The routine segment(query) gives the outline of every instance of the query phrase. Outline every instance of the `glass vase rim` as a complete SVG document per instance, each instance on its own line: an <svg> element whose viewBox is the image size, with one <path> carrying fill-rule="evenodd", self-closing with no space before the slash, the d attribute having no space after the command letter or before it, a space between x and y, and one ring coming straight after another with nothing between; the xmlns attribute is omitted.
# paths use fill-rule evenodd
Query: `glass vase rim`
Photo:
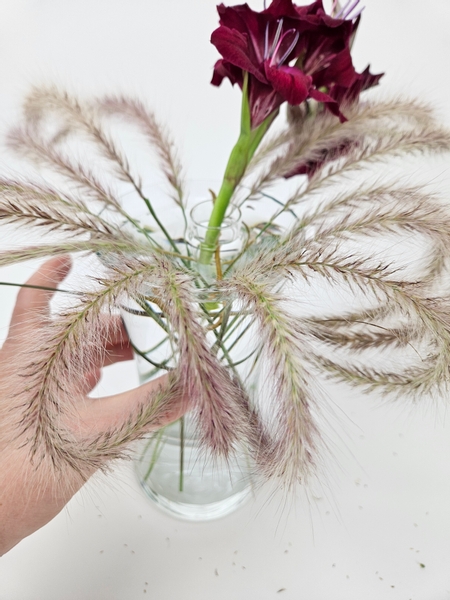
<svg viewBox="0 0 450 600"><path fill-rule="evenodd" d="M237 204L230 202L227 207L222 225L218 227L212 227L209 229L225 229L233 227L239 222L242 216L240 208ZM214 203L210 198L196 203L190 210L189 215L192 223L198 227L209 228L205 221L200 221L198 217L195 216L195 211L199 210L207 205L212 209Z"/></svg>

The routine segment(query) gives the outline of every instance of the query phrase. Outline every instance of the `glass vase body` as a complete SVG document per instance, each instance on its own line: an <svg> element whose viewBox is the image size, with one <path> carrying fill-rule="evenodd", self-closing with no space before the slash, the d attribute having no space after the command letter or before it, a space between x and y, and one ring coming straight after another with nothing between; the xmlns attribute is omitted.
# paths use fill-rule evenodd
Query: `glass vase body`
<svg viewBox="0 0 450 600"><path fill-rule="evenodd" d="M196 412L190 412L178 421L152 434L141 442L135 462L136 473L145 492L159 507L175 516L190 520L207 520L221 517L233 511L248 498L252 491L251 461L244 443L238 447L233 456L226 460L215 457L201 444L196 426ZM127 330L136 352L136 358L140 382L144 383L162 374L176 366L176 355L166 329L168 324L160 307L150 301L148 305L157 318L149 318L136 303L131 302L122 312ZM245 359L249 349L241 334L243 330L251 326L251 316L242 314L237 303L221 297L214 288L216 269L214 264L200 265L199 270L204 287L199 289L198 300L202 307L207 307L209 314L202 324L207 332L207 338L212 347L215 339L207 321L226 308L233 319L234 329L228 333L227 344L231 349L227 360L237 364L244 358L238 371L251 395L251 383L250 365ZM221 240L221 255L231 257L239 251L239 210L231 207L231 217L225 218ZM191 248L200 247L203 238L205 225L203 216L207 211L202 203L193 208L192 226L189 233Z"/></svg>

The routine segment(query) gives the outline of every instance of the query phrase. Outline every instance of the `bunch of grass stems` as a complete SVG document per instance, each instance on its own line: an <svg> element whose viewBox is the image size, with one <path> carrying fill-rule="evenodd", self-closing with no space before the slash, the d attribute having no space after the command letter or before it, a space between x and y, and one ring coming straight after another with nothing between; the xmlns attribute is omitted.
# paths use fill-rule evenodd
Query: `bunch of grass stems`
<svg viewBox="0 0 450 600"><path fill-rule="evenodd" d="M188 223L185 185L181 165L170 136L141 101L117 95L83 102L55 88L33 89L24 105L23 122L9 133L8 146L36 166L55 172L59 184L5 177L0 180L0 219L17 227L59 232L58 241L22 247L0 253L0 265L70 253L101 255L103 265L88 291L74 293L74 302L43 326L33 353L21 358L21 402L15 422L35 458L49 457L56 471L68 465L83 476L112 459L123 456L130 442L143 436L180 395L190 399L202 444L218 457L228 458L244 443L257 470L266 478L275 477L289 487L315 473L327 444L321 434L321 420L327 408L316 383L324 376L396 398L414 399L442 393L448 388L450 368L450 298L444 282L450 246L450 209L436 192L405 177L388 178L386 168L404 157L442 154L450 150L450 133L440 126L432 110L419 102L402 99L362 102L345 108L348 121L342 124L326 112L312 111L309 117L293 111L285 127L268 134L249 167L233 201L240 206L273 203L274 211L268 220L244 224L245 241L239 253L226 259L216 251L213 280L205 280L186 235ZM170 345L172 354L159 364L146 349L135 349L156 373L169 372L169 386L143 402L139 411L128 415L121 424L94 437L79 438L72 429L77 420L76 382L103 344L102 318L129 303L131 298L138 307L135 312L153 319L164 331L163 341ZM185 231L175 239L144 189L143 182L116 139L120 120L137 129L156 156L168 185L168 193ZM126 211L115 189L118 180L138 197L153 220L151 229ZM272 188L300 165L308 166L309 176L299 176L296 191L274 193ZM323 286L346 299L343 309L315 308ZM420 259L406 265L398 258L411 240L423 250ZM249 352L243 359L235 360L235 344L248 344ZM257 395L248 395L248 380L258 374ZM83 144L83 161L70 149L72 143Z"/></svg>

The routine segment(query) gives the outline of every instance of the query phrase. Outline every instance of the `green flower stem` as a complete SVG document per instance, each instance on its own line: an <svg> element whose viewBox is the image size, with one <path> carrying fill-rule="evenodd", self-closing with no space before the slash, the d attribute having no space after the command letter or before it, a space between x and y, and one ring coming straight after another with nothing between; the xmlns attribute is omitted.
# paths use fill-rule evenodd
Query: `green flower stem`
<svg viewBox="0 0 450 600"><path fill-rule="evenodd" d="M0 282L0 285L7 286L26 288L33 289L38 289L46 291L58 292L70 294L75 295L83 295L83 292L72 290L68 290L62 289L43 286L39 286L27 284L23 284L8 282Z"/></svg>
<svg viewBox="0 0 450 600"><path fill-rule="evenodd" d="M173 357L173 355L161 363L159 363L155 362L148 357L147 354L141 351L131 342L130 343L130 344L135 353L142 357L142 358L148 362L157 369L159 370L170 371L174 369L172 367L168 367L167 365Z"/></svg>
<svg viewBox="0 0 450 600"><path fill-rule="evenodd" d="M279 111L275 111L270 115L256 128L251 129L250 113L248 99L248 74L245 72L242 98L241 121L241 129L239 138L232 151L229 158L220 190L215 201L204 240L200 247L199 263L203 265L209 265L215 252L220 235L220 229L231 199L246 170L249 163L261 141Z"/></svg>

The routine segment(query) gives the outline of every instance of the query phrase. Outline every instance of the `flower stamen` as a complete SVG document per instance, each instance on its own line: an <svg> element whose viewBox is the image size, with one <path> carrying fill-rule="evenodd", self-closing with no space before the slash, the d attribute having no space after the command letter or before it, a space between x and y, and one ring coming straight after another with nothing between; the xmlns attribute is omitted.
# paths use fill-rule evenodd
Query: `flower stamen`
<svg viewBox="0 0 450 600"><path fill-rule="evenodd" d="M331 10L330 12L331 16L333 16L336 9L337 8L338 0L334 0L333 3L332 8L331 6Z"/></svg>
<svg viewBox="0 0 450 600"><path fill-rule="evenodd" d="M357 10L353 15L348 17L349 19L353 21L354 20L362 13L365 8L365 6L363 6Z"/></svg>
<svg viewBox="0 0 450 600"><path fill-rule="evenodd" d="M283 25L283 18L278 21L278 25L272 45L271 49L268 54L268 58L273 56L276 49L277 49L280 38Z"/></svg>
<svg viewBox="0 0 450 600"><path fill-rule="evenodd" d="M281 66L291 53L295 47L297 43L300 36L299 32L297 30L297 33L294 29L290 29L292 30L287 31L280 40L278 45L274 54L274 58L275 56L277 51L281 45L282 42L286 35L292 32L296 32L294 38L289 47L278 62L277 67Z"/></svg>
<svg viewBox="0 0 450 600"><path fill-rule="evenodd" d="M266 24L265 34L264 53L264 59L265 61L268 57L268 53L269 35L269 23Z"/></svg>
<svg viewBox="0 0 450 600"><path fill-rule="evenodd" d="M352 12L357 6L359 4L360 0L348 0L348 1L339 12L335 17L335 18L340 19L346 19ZM362 9L355 15L358 16L360 13ZM352 17L352 21L355 17Z"/></svg>

